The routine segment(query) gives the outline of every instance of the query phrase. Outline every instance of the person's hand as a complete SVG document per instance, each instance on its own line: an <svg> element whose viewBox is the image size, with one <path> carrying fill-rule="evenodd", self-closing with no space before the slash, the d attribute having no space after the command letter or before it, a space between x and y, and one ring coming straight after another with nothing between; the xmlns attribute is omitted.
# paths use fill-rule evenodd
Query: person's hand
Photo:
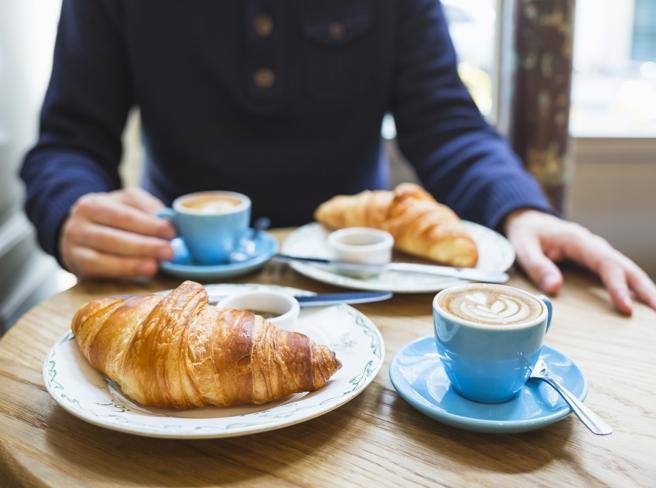
<svg viewBox="0 0 656 488"><path fill-rule="evenodd" d="M504 222L504 231L516 250L518 262L535 284L547 293L554 294L558 292L563 282L563 276L555 263L567 259L586 267L598 275L609 292L616 308L627 316L632 314L631 291L639 299L656 310L656 286L644 271L631 260L612 247L607 241L579 225L536 210L521 209L511 213Z"/></svg>
<svg viewBox="0 0 656 488"><path fill-rule="evenodd" d="M107 193L90 193L79 198L72 208L70 214L64 222L60 235L59 250L62 261L68 269L79 277L101 277L114 278L147 277L154 275L158 268L158 261L172 259L173 251L168 241L174 237L175 232L169 222L153 215L164 206L159 200L141 189L131 188Z"/></svg>

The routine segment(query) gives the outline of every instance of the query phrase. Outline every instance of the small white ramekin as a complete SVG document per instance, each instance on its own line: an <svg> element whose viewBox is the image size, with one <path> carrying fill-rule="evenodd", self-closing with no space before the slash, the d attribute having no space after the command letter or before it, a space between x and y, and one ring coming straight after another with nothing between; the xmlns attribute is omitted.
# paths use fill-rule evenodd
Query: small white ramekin
<svg viewBox="0 0 656 488"><path fill-rule="evenodd" d="M392 235L387 232L377 229L362 227L353 227L339 230L331 233L328 238L328 243L335 255L335 260L345 262L378 265L384 266L391 262L394 242ZM357 275L371 275L374 273L368 272L358 272Z"/></svg>
<svg viewBox="0 0 656 488"><path fill-rule="evenodd" d="M276 314L276 316L267 320L280 329L289 330L293 330L299 316L300 310L300 306L297 300L292 296L285 293L272 291L247 291L232 295L221 300L218 304L219 307L226 308L234 308L242 310L261 311Z"/></svg>

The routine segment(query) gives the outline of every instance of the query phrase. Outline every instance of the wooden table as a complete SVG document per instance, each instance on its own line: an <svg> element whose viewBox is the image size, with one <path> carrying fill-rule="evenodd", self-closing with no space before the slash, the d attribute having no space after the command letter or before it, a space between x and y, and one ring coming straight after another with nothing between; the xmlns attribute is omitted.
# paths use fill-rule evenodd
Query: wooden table
<svg viewBox="0 0 656 488"><path fill-rule="evenodd" d="M203 486L223 484L271 486L453 486L573 485L652 486L656 483L656 313L639 304L632 319L620 317L612 310L604 292L592 278L567 271L566 285L555 301L555 324L549 335L549 343L570 355L582 368L590 382L587 403L616 429L611 437L595 437L572 416L541 431L503 436L468 433L438 423L417 412L396 394L388 378L388 363L404 343L432 333L431 295L401 295L388 302L358 307L378 325L386 342L386 362L376 380L357 398L335 411L305 423L277 431L245 437L220 440L186 441L150 439L109 431L83 422L63 411L46 392L41 377L42 362L49 348L67 329L74 310L89 299L107 294L170 288L178 283L161 278L146 285L111 283L83 283L40 304L24 316L0 341L0 486L43 485L54 486L123 485ZM271 263L260 273L243 278L242 282L277 283L318 291L331 289L299 276L284 265ZM514 273L513 285L532 289L524 279Z"/></svg>

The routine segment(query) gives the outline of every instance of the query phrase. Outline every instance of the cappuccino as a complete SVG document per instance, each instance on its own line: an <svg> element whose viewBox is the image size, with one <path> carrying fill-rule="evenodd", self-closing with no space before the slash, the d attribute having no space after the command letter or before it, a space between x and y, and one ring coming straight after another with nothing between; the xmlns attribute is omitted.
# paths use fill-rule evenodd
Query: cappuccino
<svg viewBox="0 0 656 488"><path fill-rule="evenodd" d="M496 403L507 401L514 397L524 386L540 356L545 335L550 328L552 317L552 305L549 299L543 296L537 297L520 289L502 285L474 283L456 286L444 290L437 294L433 301L433 313L437 353L453 388L464 397L477 402Z"/></svg>
<svg viewBox="0 0 656 488"><path fill-rule="evenodd" d="M464 321L493 326L515 325L534 322L543 314L543 303L538 298L506 286L498 285L474 285L462 288L457 288L450 292L446 292L439 298L438 302L441 308L450 314Z"/></svg>
<svg viewBox="0 0 656 488"><path fill-rule="evenodd" d="M240 199L230 196L222 194L200 194L190 196L180 202L180 206L186 210L191 210L198 213L205 214L219 214L230 213L243 203Z"/></svg>

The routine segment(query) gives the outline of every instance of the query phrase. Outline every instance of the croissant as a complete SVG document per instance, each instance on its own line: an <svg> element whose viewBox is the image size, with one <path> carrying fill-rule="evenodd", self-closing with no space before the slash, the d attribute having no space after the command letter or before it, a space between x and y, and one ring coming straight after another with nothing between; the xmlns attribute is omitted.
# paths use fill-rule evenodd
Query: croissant
<svg viewBox="0 0 656 488"><path fill-rule="evenodd" d="M127 298L104 298L91 301L77 311L72 321L72 329L81 352L91 365L116 382L127 396L143 405L181 409L211 405L226 406L241 404L259 404L284 398L293 393L318 390L342 365L328 347L315 344L304 334L280 330L262 317L247 311L227 308L221 309L208 304L208 297L204 287L197 283L186 281L166 296L150 295Z"/></svg>
<svg viewBox="0 0 656 488"><path fill-rule="evenodd" d="M396 249L435 261L459 267L474 267L478 258L477 246L466 230L462 222L450 208L437 202L433 197L418 185L410 183L402 183L393 191L365 191L352 196L338 195L320 205L315 212L315 219L328 227L338 228L364 226L386 230L394 237Z"/></svg>

